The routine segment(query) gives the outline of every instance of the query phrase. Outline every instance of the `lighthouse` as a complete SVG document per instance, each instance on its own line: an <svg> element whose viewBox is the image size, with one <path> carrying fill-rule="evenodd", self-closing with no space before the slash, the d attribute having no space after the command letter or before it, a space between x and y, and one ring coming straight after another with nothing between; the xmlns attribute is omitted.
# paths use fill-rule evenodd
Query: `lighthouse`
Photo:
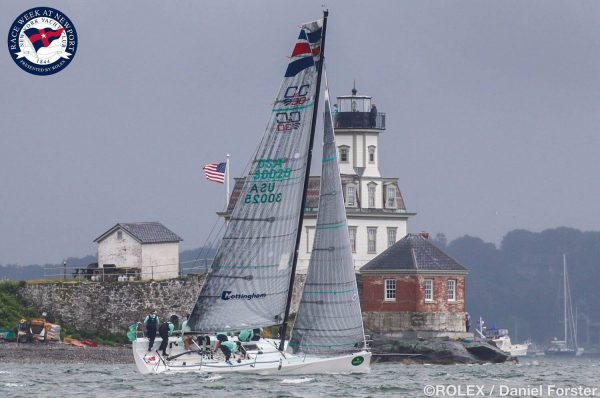
<svg viewBox="0 0 600 398"><path fill-rule="evenodd" d="M334 126L340 171L354 265L357 271L364 265L408 234L408 219L415 214L407 211L398 182L398 177L382 177L379 167L379 137L386 129L386 114L380 112L372 96L359 94L355 86L351 89L351 95L338 96L334 109ZM297 272L301 274L307 271L313 243L319 203L320 183L320 176L310 176L309 181L298 257ZM226 212L218 213L226 218L230 216L244 184L244 178L237 178Z"/></svg>
<svg viewBox="0 0 600 398"><path fill-rule="evenodd" d="M401 239L407 234L409 218L415 214L407 211L400 189L397 177L382 177L379 166L379 137L386 129L386 114L380 111L372 96L359 94L355 85L351 91L351 95L338 96L334 109L334 126L341 178L355 269L359 270L365 264ZM303 226L298 264L297 269L300 274L306 271L310 258L316 222L320 183L319 176L310 176L309 188Z"/></svg>

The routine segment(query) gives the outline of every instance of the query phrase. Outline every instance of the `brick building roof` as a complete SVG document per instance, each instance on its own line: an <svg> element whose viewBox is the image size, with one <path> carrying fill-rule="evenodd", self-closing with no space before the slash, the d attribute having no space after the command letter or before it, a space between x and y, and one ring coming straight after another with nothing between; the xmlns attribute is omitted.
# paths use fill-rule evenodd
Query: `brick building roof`
<svg viewBox="0 0 600 398"><path fill-rule="evenodd" d="M360 272L395 271L455 271L467 273L468 269L457 261L445 253L425 237L419 234L409 234L373 259L361 268Z"/></svg>
<svg viewBox="0 0 600 398"><path fill-rule="evenodd" d="M142 244L149 243L167 243L183 241L184 240L159 222L139 222L137 223L119 223L114 226L94 240L94 242L99 242L119 228L124 230Z"/></svg>

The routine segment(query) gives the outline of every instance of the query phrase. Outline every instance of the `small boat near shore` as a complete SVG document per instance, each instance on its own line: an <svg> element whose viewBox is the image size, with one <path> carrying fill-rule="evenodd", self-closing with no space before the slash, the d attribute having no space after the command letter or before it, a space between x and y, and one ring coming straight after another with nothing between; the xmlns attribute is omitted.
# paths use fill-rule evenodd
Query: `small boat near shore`
<svg viewBox="0 0 600 398"><path fill-rule="evenodd" d="M564 317L563 321L564 327L564 340L559 340L555 337L550 343L550 347L545 350L545 355L558 356L579 356L583 354L584 349L578 346L576 325L571 302L571 296L570 285L568 279L566 256L567 255L563 254L563 272L564 312Z"/></svg>
<svg viewBox="0 0 600 398"><path fill-rule="evenodd" d="M530 342L526 342L521 344L513 344L510 338L508 329L498 329L494 326L489 329L484 326L485 323L481 317L479 319L479 329L476 329L477 334L483 339L490 341L497 347L503 351L508 353L513 357L519 357L527 355Z"/></svg>
<svg viewBox="0 0 600 398"><path fill-rule="evenodd" d="M575 322L575 317L573 313L573 307L571 303L571 289L567 272L567 258L566 254L563 254L563 288L564 298L563 302L564 306L564 317L563 321L564 327L564 340L559 340L555 337L550 343L550 347L546 348L545 355L564 356L580 356L583 352L583 348L577 344L577 328Z"/></svg>

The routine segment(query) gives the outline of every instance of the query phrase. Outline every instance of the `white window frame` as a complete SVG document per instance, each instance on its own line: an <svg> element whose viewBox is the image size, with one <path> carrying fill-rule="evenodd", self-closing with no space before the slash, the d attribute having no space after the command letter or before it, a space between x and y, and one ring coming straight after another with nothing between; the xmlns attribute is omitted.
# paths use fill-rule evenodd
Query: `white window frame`
<svg viewBox="0 0 600 398"><path fill-rule="evenodd" d="M339 162L342 163L349 163L350 157L350 153L349 151L350 147L346 145L342 145L338 147L339 153ZM345 155L346 160L343 159L343 152Z"/></svg>
<svg viewBox="0 0 600 398"><path fill-rule="evenodd" d="M357 231L357 227L355 227L349 226L348 229L349 230L350 244L352 253L356 253L356 241Z"/></svg>
<svg viewBox="0 0 600 398"><path fill-rule="evenodd" d="M397 233L397 227L388 227L387 230L387 238L388 248L396 243ZM393 233L393 239L389 239L391 238L390 233Z"/></svg>
<svg viewBox="0 0 600 398"><path fill-rule="evenodd" d="M367 253L372 254L377 253L377 227L367 227ZM373 237L372 241L371 237ZM371 245L372 242L372 247Z"/></svg>
<svg viewBox="0 0 600 398"><path fill-rule="evenodd" d="M348 184L346 187L346 202L347 206L356 206L356 187L352 184Z"/></svg>
<svg viewBox="0 0 600 398"><path fill-rule="evenodd" d="M375 208L376 200L376 194L377 188L376 184L372 183L370 183L369 182L367 192L368 190L368 208Z"/></svg>
<svg viewBox="0 0 600 398"><path fill-rule="evenodd" d="M434 280L432 279L424 279L424 290L423 288L424 296L424 301L427 302L433 302L434 300Z"/></svg>
<svg viewBox="0 0 600 398"><path fill-rule="evenodd" d="M396 186L391 184L386 187L386 206L389 208L395 208L396 206ZM391 193L392 195L389 194Z"/></svg>
<svg viewBox="0 0 600 398"><path fill-rule="evenodd" d="M396 280L394 279L385 279L384 284L384 301L391 301L395 302L396 300Z"/></svg>
<svg viewBox="0 0 600 398"><path fill-rule="evenodd" d="M311 253L312 251L314 240L315 227L311 226L307 226L306 229L307 244L306 249L306 253Z"/></svg>
<svg viewBox="0 0 600 398"><path fill-rule="evenodd" d="M454 279L448 279L447 283L447 287L448 293L447 298L448 302L455 302L456 300L456 291L457 281Z"/></svg>
<svg viewBox="0 0 600 398"><path fill-rule="evenodd" d="M368 163L373 164L377 161L375 159L376 153L376 147L372 145L368 147Z"/></svg>

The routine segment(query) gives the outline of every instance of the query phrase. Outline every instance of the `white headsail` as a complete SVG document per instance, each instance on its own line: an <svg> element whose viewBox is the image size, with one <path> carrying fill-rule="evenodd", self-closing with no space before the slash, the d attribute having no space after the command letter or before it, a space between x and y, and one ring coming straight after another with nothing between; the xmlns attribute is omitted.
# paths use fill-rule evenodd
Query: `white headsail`
<svg viewBox="0 0 600 398"><path fill-rule="evenodd" d="M324 140L319 206L313 246L305 285L289 345L293 352L327 355L356 352L363 348L365 339L359 298L352 256L344 201L337 157L337 152L327 87L325 91Z"/></svg>

